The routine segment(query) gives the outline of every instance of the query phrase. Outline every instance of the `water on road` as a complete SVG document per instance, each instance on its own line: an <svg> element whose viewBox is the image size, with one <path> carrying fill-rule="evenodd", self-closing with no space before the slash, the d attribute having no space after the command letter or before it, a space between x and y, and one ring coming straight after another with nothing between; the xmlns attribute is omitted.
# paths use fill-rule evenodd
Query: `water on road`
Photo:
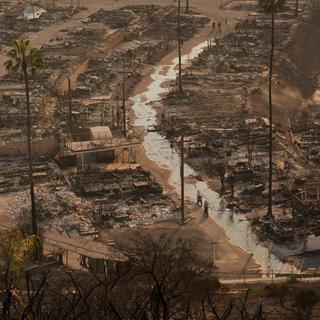
<svg viewBox="0 0 320 320"><path fill-rule="evenodd" d="M209 216L212 219L225 230L227 236L233 244L252 254L258 264L260 264L264 272L292 272L292 266L281 262L276 256L270 253L269 249L259 244L255 235L251 232L249 222L241 215L234 214L231 222L228 211L223 214L219 211L220 199L218 194L210 189L207 182L199 181L194 184L185 183L185 194L186 200L195 201L196 193L198 189L203 195L204 199L210 203ZM133 108L136 117L134 125L139 126L151 127L156 125L156 111L150 104L150 102L160 100L162 95L170 90L161 84L176 79L177 73L176 67L179 60L174 59L170 65L160 65L156 67L153 74L151 75L152 81L145 92L140 93L133 97ZM158 165L169 170L171 174L169 182L174 188L177 194L180 194L180 157L178 153L170 147L170 143L165 137L156 132L148 132L145 136L144 143L144 147L147 157ZM194 47L190 53L182 57L183 64L189 63L191 59L199 55L206 46L206 42ZM186 178L196 174L191 167L186 164L184 169ZM213 239L218 236L213 234Z"/></svg>

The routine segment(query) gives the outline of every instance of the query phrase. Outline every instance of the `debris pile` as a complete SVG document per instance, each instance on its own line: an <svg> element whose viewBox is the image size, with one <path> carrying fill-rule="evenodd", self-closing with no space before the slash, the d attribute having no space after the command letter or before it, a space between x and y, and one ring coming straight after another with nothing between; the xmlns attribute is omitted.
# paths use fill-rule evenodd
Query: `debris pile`
<svg viewBox="0 0 320 320"><path fill-rule="evenodd" d="M29 168L27 164L21 158L20 165L16 159L16 163L8 162L8 159L4 159L6 160L1 161L0 180L0 193L9 193L19 191L25 189L29 184ZM56 165L52 162L34 162L33 165L33 176L36 183L43 183L50 180L52 184L59 184L59 182L62 178Z"/></svg>
<svg viewBox="0 0 320 320"><path fill-rule="evenodd" d="M74 231L80 232L80 228L91 228L93 227L92 223L93 209L90 203L84 199L78 197L71 191L70 191L65 187L55 188L55 189L50 186L39 186L36 190L36 195L38 211L41 216L41 223L44 225L48 224L50 227L55 229L62 233Z"/></svg>
<svg viewBox="0 0 320 320"><path fill-rule="evenodd" d="M89 21L92 22L97 22L102 23L106 25L112 29L127 28L132 20L137 16L131 11L122 9L121 9L109 11L102 9L100 9L100 10L90 16L89 17Z"/></svg>
<svg viewBox="0 0 320 320"><path fill-rule="evenodd" d="M172 200L164 194L162 188L149 173L140 168L135 169L123 170L118 170L110 172L88 172L84 174L75 174L70 177L75 191L78 195L89 199L93 202L95 210L95 220L99 223L105 223L111 226L118 224L125 224L133 221L137 222L155 218L168 218L167 216L174 218L175 206Z"/></svg>

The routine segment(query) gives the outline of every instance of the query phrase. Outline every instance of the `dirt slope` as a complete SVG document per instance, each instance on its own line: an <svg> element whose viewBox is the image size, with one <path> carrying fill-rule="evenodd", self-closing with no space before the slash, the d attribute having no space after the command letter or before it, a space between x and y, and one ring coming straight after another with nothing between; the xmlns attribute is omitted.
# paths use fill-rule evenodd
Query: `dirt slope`
<svg viewBox="0 0 320 320"><path fill-rule="evenodd" d="M292 33L287 43L283 44L283 48L276 48L275 57L275 73L273 87L273 93L274 117L275 121L282 130L289 129L294 121L299 117L302 103L306 103L312 96L314 92L317 78L320 72L320 57L319 53L320 45L320 35L318 31L320 26L320 21L319 16L312 16L308 11L308 17L299 19L292 28ZM268 81L266 73L250 96L250 103L254 106L256 111L263 115L268 115Z"/></svg>

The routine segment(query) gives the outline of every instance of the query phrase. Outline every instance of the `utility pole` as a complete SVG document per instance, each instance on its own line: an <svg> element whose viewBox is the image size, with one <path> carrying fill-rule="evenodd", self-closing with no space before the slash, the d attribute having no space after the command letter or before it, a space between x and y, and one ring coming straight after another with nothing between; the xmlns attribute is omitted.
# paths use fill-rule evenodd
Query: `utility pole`
<svg viewBox="0 0 320 320"><path fill-rule="evenodd" d="M228 20L227 15L225 21L226 25L227 33L231 32L229 31Z"/></svg>
<svg viewBox="0 0 320 320"><path fill-rule="evenodd" d="M141 77L142 75L142 62L140 57L138 61L139 61L139 71Z"/></svg>
<svg viewBox="0 0 320 320"><path fill-rule="evenodd" d="M69 115L69 130L71 134L72 131L72 96L71 85L71 81L69 77L68 79L68 99Z"/></svg>
<svg viewBox="0 0 320 320"><path fill-rule="evenodd" d="M126 136L126 105L125 88L125 60L123 60L123 73L122 90L122 95L123 103L122 101L123 107L123 133L125 138Z"/></svg>
<svg viewBox="0 0 320 320"><path fill-rule="evenodd" d="M306 226L306 214L304 211L304 217L303 228L304 226L303 231L304 236L303 247L303 253L305 253L307 248L307 241Z"/></svg>
<svg viewBox="0 0 320 320"><path fill-rule="evenodd" d="M189 0L186 0L186 14L189 14Z"/></svg>
<svg viewBox="0 0 320 320"><path fill-rule="evenodd" d="M272 92L272 87L273 67L274 45L274 26L275 14L275 10L276 9L272 8L271 17L271 26L272 24L271 33L271 45L270 54L269 77L269 81L268 79L269 85L268 91L269 99L269 155L269 169L268 167L269 174L268 181L269 179L268 192L268 207L267 216L269 219L273 219L272 206L272 200L273 184L272 186L273 178L273 122L273 115Z"/></svg>
<svg viewBox="0 0 320 320"><path fill-rule="evenodd" d="M119 96L116 96L117 103L116 108L116 128L119 129L120 125L120 111L119 100Z"/></svg>
<svg viewBox="0 0 320 320"><path fill-rule="evenodd" d="M182 75L181 56L181 0L178 0L178 52L179 70L179 74L178 79L179 85L178 83L179 89L179 93L181 94L183 90L182 85Z"/></svg>
<svg viewBox="0 0 320 320"><path fill-rule="evenodd" d="M214 274L217 275L216 259L216 246L219 245L219 241L213 240L209 243L212 245L213 245L213 262Z"/></svg>
<svg viewBox="0 0 320 320"><path fill-rule="evenodd" d="M123 132L125 138L126 136L126 110L125 93L125 85L124 78L122 84L122 88L123 104Z"/></svg>
<svg viewBox="0 0 320 320"><path fill-rule="evenodd" d="M295 210L293 202L291 205L292 209L292 239L294 242L295 234Z"/></svg>
<svg viewBox="0 0 320 320"><path fill-rule="evenodd" d="M215 266L216 258L216 245L220 244L219 243L219 241L213 240L209 243L213 245L213 266Z"/></svg>
<svg viewBox="0 0 320 320"><path fill-rule="evenodd" d="M297 18L298 17L299 7L299 0L296 0L295 2L294 17Z"/></svg>
<svg viewBox="0 0 320 320"><path fill-rule="evenodd" d="M248 257L247 260L246 260L244 265L242 269L244 284L246 280L246 270L249 264L249 263L253 256L252 252Z"/></svg>
<svg viewBox="0 0 320 320"><path fill-rule="evenodd" d="M184 207L184 135L182 132L181 137L181 164L180 169L181 187L181 222L183 225L184 221L184 214L185 216Z"/></svg>
<svg viewBox="0 0 320 320"><path fill-rule="evenodd" d="M112 109L112 128L116 127L115 126L115 108L113 104Z"/></svg>

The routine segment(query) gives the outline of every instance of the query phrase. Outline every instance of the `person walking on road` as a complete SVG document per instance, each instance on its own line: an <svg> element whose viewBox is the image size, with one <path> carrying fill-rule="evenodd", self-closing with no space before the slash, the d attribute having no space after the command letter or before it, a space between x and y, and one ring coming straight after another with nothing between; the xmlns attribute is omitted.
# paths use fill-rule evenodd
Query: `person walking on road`
<svg viewBox="0 0 320 320"><path fill-rule="evenodd" d="M215 31L216 24L214 20L212 23L212 29L211 30L213 34Z"/></svg>
<svg viewBox="0 0 320 320"><path fill-rule="evenodd" d="M202 196L199 190L197 190L197 204L202 207Z"/></svg>
<svg viewBox="0 0 320 320"><path fill-rule="evenodd" d="M204 203L204 214L207 218L209 214L208 212L209 208L209 203L208 205L207 199Z"/></svg>

